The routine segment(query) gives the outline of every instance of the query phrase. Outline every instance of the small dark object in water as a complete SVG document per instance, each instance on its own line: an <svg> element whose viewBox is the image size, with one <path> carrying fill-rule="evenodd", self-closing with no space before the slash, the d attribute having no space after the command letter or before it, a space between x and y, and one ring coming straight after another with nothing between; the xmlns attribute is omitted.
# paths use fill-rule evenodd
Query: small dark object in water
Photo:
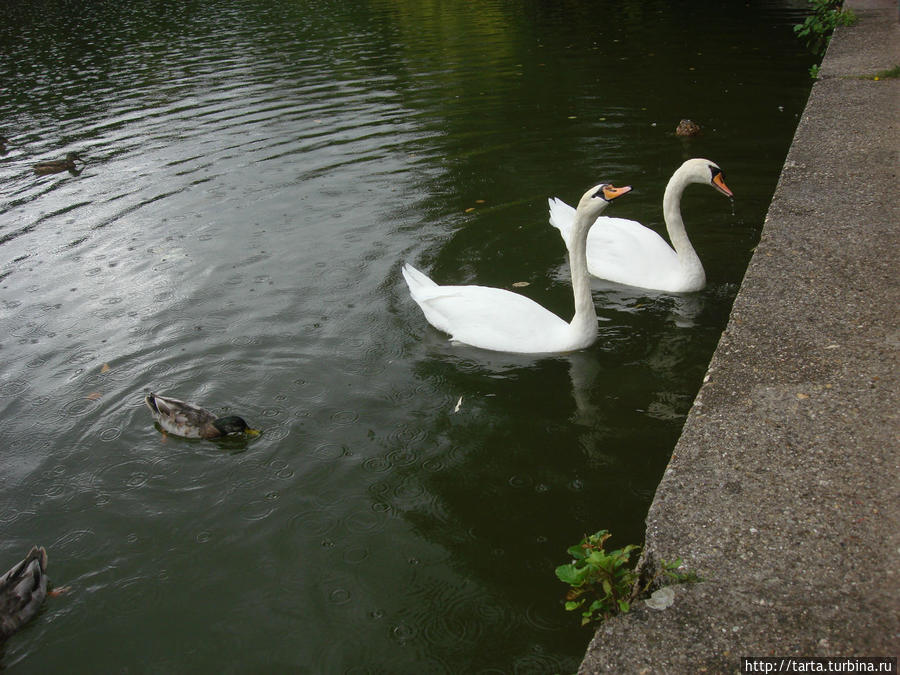
<svg viewBox="0 0 900 675"><path fill-rule="evenodd" d="M76 162L85 163L77 153L72 152L67 154L65 160L55 160L38 163L34 165L34 173L38 175L46 175L58 173L64 171L68 171L74 175L80 173L76 166Z"/></svg>
<svg viewBox="0 0 900 675"><path fill-rule="evenodd" d="M47 584L48 580L46 575L47 555L44 548L33 547L27 556L0 577L0 643L22 627L36 615L47 594Z"/></svg>
<svg viewBox="0 0 900 675"><path fill-rule="evenodd" d="M675 131L675 135L684 137L697 136L701 134L701 127L696 123L689 119L682 119L679 123Z"/></svg>

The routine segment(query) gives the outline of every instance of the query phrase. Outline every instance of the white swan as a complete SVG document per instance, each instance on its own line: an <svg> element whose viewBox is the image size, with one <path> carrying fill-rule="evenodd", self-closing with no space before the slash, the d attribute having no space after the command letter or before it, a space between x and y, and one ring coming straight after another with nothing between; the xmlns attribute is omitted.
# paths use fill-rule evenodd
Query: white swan
<svg viewBox="0 0 900 675"><path fill-rule="evenodd" d="M663 200L663 213L668 233L674 249L658 234L635 221L617 218L601 217L590 231L587 241L587 265L591 275L619 283L648 289L672 292L688 292L702 289L706 282L703 266L686 233L680 210L682 192L691 183L709 184L727 197L733 197L731 190L726 186L721 169L708 159L688 159L673 174L666 187ZM559 229L565 241L569 241L575 219L575 210L560 200L549 199L550 223Z"/></svg>
<svg viewBox="0 0 900 675"><path fill-rule="evenodd" d="M421 308L428 322L437 329L450 334L452 340L488 350L518 353L554 353L574 351L591 345L597 338L597 318L591 292L585 249L588 229L612 200L630 191L631 187L617 188L608 184L600 184L586 191L573 213L571 235L567 240L575 304L575 314L571 322L567 322L529 298L507 290L476 285L456 286L440 286L407 263L401 269L413 298Z"/></svg>

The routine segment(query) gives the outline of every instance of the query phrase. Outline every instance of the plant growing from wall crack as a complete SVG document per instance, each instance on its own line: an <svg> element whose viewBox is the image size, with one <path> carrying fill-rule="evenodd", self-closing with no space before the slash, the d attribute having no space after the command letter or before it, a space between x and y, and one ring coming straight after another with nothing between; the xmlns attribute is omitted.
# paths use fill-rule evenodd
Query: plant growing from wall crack
<svg viewBox="0 0 900 675"><path fill-rule="evenodd" d="M631 545L608 552L604 551L604 543L611 536L608 531L602 530L584 538L567 550L573 559L571 563L557 567L556 574L559 579L572 587L567 594L565 608L570 611L582 609L582 625L611 616L616 613L629 611L632 591L637 576L630 564L631 555L641 547Z"/></svg>
<svg viewBox="0 0 900 675"><path fill-rule="evenodd" d="M573 559L570 563L558 566L555 571L557 577L570 586L566 599L565 608L569 611L581 610L582 625L602 620L619 613L627 613L635 599L646 594L650 588L661 580L667 580L674 583L699 580L696 575L677 571L683 562L679 559L671 562L662 561L659 570L644 582L631 561L633 554L642 548L636 545L630 545L607 552L604 547L606 540L612 535L606 530L601 530L593 534L585 536L580 542L567 550Z"/></svg>
<svg viewBox="0 0 900 675"><path fill-rule="evenodd" d="M838 26L846 26L856 24L857 18L851 9L842 9L842 0L808 0L812 11L802 24L797 24L792 28L799 38L803 39L809 49L818 56L823 56L833 31ZM816 64L810 68L810 74L814 79L818 77L820 65Z"/></svg>

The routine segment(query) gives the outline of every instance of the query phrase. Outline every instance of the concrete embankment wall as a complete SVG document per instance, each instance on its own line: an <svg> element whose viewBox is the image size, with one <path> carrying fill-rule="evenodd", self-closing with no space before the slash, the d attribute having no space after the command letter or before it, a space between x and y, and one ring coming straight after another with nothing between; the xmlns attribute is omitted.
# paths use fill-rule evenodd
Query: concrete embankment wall
<svg viewBox="0 0 900 675"><path fill-rule="evenodd" d="M678 558L703 581L675 586L674 604L659 611L638 602L632 612L602 624L589 647L579 673L738 673L741 656L897 656L900 651L900 454L898 415L900 327L900 178L900 79L870 79L877 72L900 64L900 28L896 0L847 0L859 19L855 26L837 28L789 151L757 248L702 386L648 513L645 552L647 563Z"/></svg>

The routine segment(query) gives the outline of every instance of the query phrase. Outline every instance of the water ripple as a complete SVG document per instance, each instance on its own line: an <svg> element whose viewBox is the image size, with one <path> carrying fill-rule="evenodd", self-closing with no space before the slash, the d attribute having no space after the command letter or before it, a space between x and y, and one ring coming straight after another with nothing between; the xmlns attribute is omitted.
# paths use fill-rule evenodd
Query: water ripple
<svg viewBox="0 0 900 675"><path fill-rule="evenodd" d="M172 613L188 616L176 636L197 649L163 658L158 669L176 671L245 659L247 670L308 668L323 672L491 672L568 672L583 648L534 589L553 584L550 545L564 553L553 523L588 529L597 512L644 513L666 453L688 408L758 234L777 171L809 87L805 60L772 48L771 22L784 29L799 18L737 4L694 23L660 5L616 25L616 40L585 18L579 3L539 3L524 13L512 3L441 3L439 13L417 3L286 3L209 1L198 6L167 3L64 3L66 12L36 3L12 3L0 26L0 65L11 95L0 100L6 143L0 149L0 338L5 359L0 385L3 554L32 536L49 546L53 570L77 587L70 601L49 603L34 633L52 624L59 641L43 640L37 664L111 671L173 636ZM603 321L602 340L583 356L600 371L590 390L591 423L572 425L575 360L492 357L454 345L427 328L397 272L400 260L420 261L440 279L503 285L527 277L536 296L570 312L563 246L545 222L546 196L572 197L599 170L641 178L641 191L658 195L685 148L650 123L679 111L658 104L672 89L714 92L722 103L706 137L740 174L747 206L738 223L711 208L692 207L691 231L712 262L710 291L682 301L595 286ZM150 389L243 416L264 434L239 448L158 434L142 399ZM664 39L654 55L634 59L622 49L664 26L720 36L721 14L749 21L762 13L758 49L722 50L726 67L682 73L683 60ZM86 159L82 173L35 176L33 163L77 151ZM631 217L658 224L658 198L624 204ZM649 86L636 98L633 77L649 59ZM121 633L148 639L103 640L112 615ZM599 80L597 65L614 60L621 76ZM79 661L58 646L74 642L87 646ZM248 619L239 625L222 618L223 606ZM503 566L517 570L517 582L493 576ZM747 137L765 150L746 160ZM775 95L789 113L768 115Z"/></svg>

